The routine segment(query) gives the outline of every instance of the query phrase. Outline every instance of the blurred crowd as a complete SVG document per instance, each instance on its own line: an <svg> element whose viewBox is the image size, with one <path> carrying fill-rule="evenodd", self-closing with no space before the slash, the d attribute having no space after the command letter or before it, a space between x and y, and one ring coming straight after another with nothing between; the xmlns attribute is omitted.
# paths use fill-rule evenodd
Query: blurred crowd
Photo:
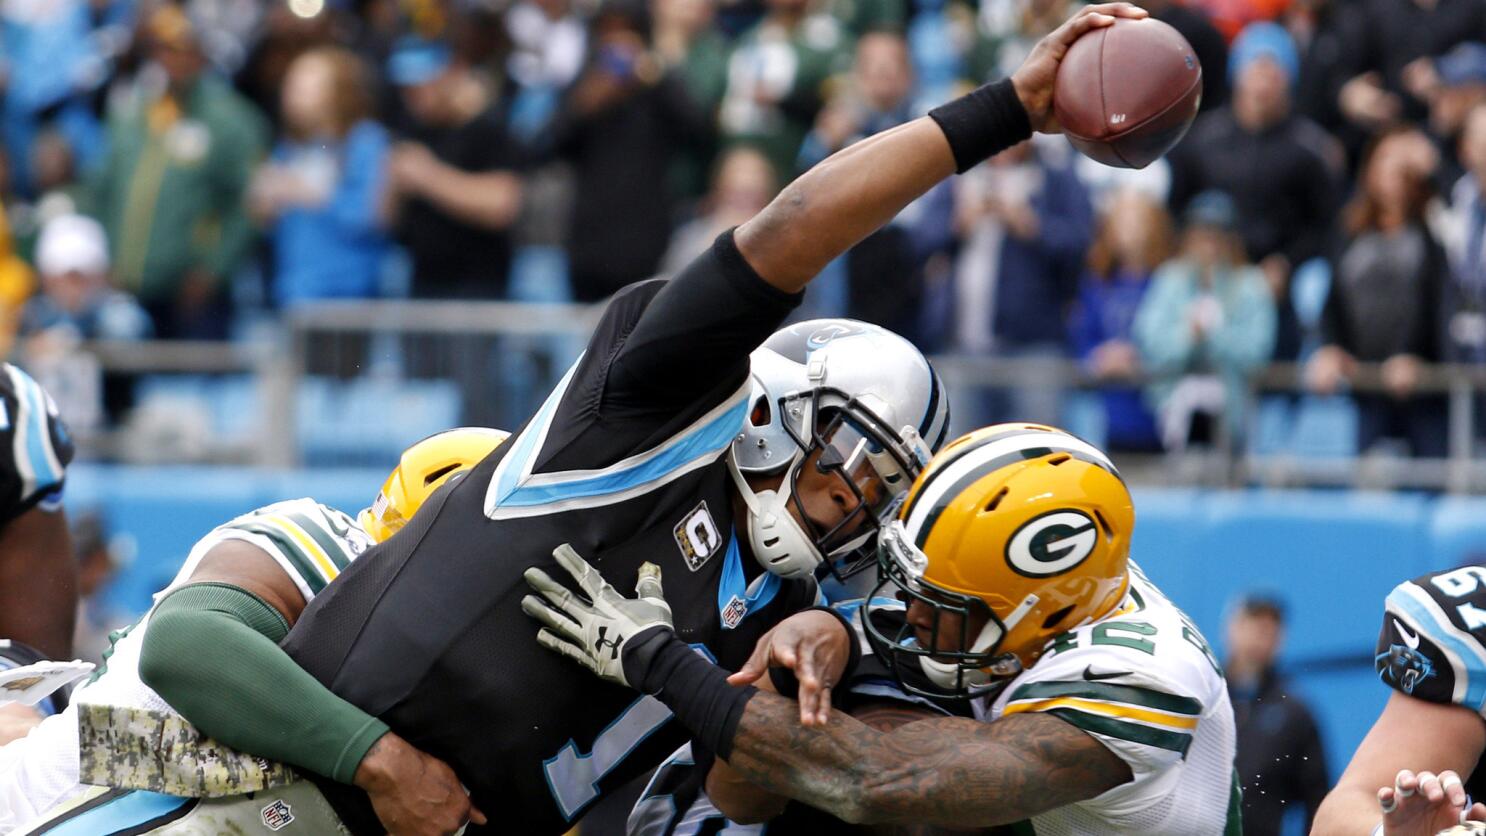
<svg viewBox="0 0 1486 836"><path fill-rule="evenodd" d="M88 339L231 339L249 322L313 300L375 298L599 301L630 282L678 268L723 230L753 215L789 180L834 152L1013 69L1036 41L1073 11L1067 0L375 0L3 0L0 12L0 342L35 362L71 362L70 346ZM810 315L847 315L891 326L930 351L1077 363L1100 381L1107 446L1128 452L1179 449L1237 432L1247 379L1273 361L1300 363L1313 393L1343 392L1363 364L1380 364L1382 387L1357 396L1359 449L1387 443L1424 457L1444 453L1445 399L1416 391L1428 363L1486 361L1486 0L1145 0L1152 14L1185 34L1204 66L1202 115L1170 158L1139 172L1107 169L1079 156L1059 137L1038 137L935 189L830 267L805 304ZM1061 420L1057 390L1027 387L968 402L971 419ZM528 270L521 253L556 254Z"/></svg>

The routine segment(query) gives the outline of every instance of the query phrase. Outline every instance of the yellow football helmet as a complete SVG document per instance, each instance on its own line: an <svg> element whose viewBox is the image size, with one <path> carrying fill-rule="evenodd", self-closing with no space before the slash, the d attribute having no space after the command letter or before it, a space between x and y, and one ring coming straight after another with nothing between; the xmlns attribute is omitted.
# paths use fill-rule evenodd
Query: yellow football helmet
<svg viewBox="0 0 1486 836"><path fill-rule="evenodd" d="M429 497L455 474L473 467L509 437L510 433L501 430L479 427L464 427L441 432L419 441L403 452L398 465L390 474L373 504L359 513L358 522L374 542L380 543L390 538L410 520Z"/></svg>
<svg viewBox="0 0 1486 836"><path fill-rule="evenodd" d="M1129 585L1128 551L1135 518L1130 494L1107 455L1063 430L1032 424L1003 424L982 429L954 441L930 461L909 492L895 520L883 528L879 541L879 586L864 622L875 649L894 669L905 689L937 696L976 696L989 693L1035 662L1053 636L1107 615L1121 604ZM908 623L890 637L875 614L886 602L877 596L927 604L935 611L931 640L921 644ZM913 662L938 690L919 689L901 675Z"/></svg>

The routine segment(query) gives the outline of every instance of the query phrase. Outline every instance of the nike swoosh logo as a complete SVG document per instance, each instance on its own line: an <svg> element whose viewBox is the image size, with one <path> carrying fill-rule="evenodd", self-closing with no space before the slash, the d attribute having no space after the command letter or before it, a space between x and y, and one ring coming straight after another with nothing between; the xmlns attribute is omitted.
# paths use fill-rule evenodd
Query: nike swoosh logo
<svg viewBox="0 0 1486 836"><path fill-rule="evenodd" d="M1407 628L1404 627L1400 621L1395 618L1393 622L1396 629L1404 640L1406 646L1412 649L1418 649L1420 642L1419 636L1410 632Z"/></svg>
<svg viewBox="0 0 1486 836"><path fill-rule="evenodd" d="M1119 671L1113 672L1095 673L1090 665L1086 667L1083 673L1083 678L1088 681L1101 681L1115 679L1130 675L1133 671Z"/></svg>

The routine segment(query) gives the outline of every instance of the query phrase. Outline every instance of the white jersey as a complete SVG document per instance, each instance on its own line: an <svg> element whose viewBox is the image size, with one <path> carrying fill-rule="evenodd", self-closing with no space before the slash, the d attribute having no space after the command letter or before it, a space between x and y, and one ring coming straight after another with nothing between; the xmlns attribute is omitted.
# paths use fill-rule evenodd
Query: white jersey
<svg viewBox="0 0 1486 836"><path fill-rule="evenodd" d="M0 748L0 834L84 790L79 781L78 704L109 705L175 713L168 704L142 681L139 672L140 655L151 617L148 612L139 622L114 634L102 667L89 682L74 692L69 709L45 720L26 737ZM188 583L203 557L215 546L230 539L251 543L272 557L297 586L307 603L372 544L369 537L350 516L309 499L298 499L271 504L219 526L197 542L172 582L155 595L156 604L169 593Z"/></svg>
<svg viewBox="0 0 1486 836"><path fill-rule="evenodd" d="M977 717L986 721L1024 712L1049 712L1092 735L1128 764L1134 779L1099 796L1036 816L1030 821L1039 836L1104 836L1111 833L1139 833L1145 836L1210 836L1239 833L1239 797L1235 765L1235 725L1226 687L1217 661L1195 625L1131 564L1132 585L1126 602L1113 615L1057 637L1032 667L1014 679L988 706L984 699L975 706Z"/></svg>

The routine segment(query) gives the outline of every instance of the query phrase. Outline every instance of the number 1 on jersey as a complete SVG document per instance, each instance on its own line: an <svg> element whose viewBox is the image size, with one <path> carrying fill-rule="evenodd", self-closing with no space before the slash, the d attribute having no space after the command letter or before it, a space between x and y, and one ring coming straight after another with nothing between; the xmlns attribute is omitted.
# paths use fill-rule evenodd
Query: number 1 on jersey
<svg viewBox="0 0 1486 836"><path fill-rule="evenodd" d="M552 758L544 762L543 767L551 792L566 819L570 821L587 805L599 797L598 783L648 737L672 718L672 712L652 696L644 696L633 703L595 738L591 751L585 754L579 752L576 743L571 740Z"/></svg>

